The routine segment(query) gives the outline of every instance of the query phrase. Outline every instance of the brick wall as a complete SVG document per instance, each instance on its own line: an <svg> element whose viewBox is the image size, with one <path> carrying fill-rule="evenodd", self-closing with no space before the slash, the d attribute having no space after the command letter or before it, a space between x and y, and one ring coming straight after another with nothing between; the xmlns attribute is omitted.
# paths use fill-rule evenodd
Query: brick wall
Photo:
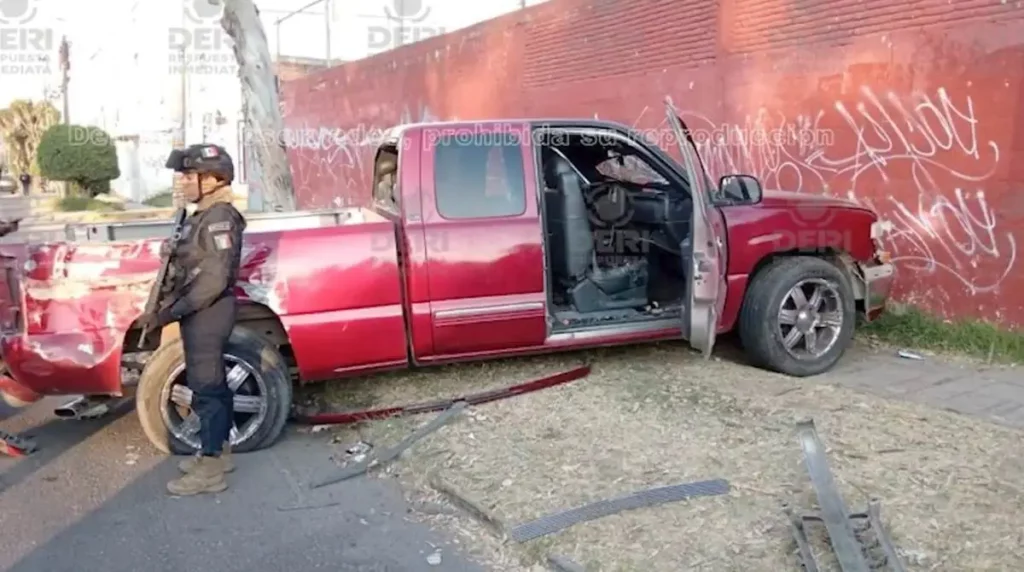
<svg viewBox="0 0 1024 572"><path fill-rule="evenodd" d="M326 59L287 57L282 57L273 63L274 69L281 82L289 81L303 77L310 73L323 70L325 66Z"/></svg>
<svg viewBox="0 0 1024 572"><path fill-rule="evenodd" d="M702 155L714 173L743 172L757 174L768 187L850 197L875 207L894 226L888 240L901 268L898 297L947 316L978 316L1019 327L1024 318L1024 267L1024 195L1024 9L1017 1L973 0L919 0L911 5L873 0L554 0L456 33L285 83L284 109L292 143L290 158L301 205L309 207L362 202L369 196L368 177L372 148L361 144L377 129L409 120L530 116L597 116L651 129L663 128L662 98L670 94L692 128L700 130Z"/></svg>

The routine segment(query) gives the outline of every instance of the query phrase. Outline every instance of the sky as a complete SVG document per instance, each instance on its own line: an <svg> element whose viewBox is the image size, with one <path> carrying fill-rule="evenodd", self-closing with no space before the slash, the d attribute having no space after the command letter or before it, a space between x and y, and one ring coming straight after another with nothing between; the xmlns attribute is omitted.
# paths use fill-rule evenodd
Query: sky
<svg viewBox="0 0 1024 572"><path fill-rule="evenodd" d="M119 143L122 177L114 184L119 193L138 198L162 191L170 177L162 166L174 132L185 120L187 144L202 141L222 144L231 154L240 154L241 92L233 55L220 24L220 9L203 0L104 0L99 3L76 0L0 0L0 109L16 99L49 100L60 110L63 104L59 96L61 77L57 55L62 36L71 43L68 100L70 123L99 126L113 136L137 136L142 143L133 148ZM322 0L309 7L311 0L256 0L272 56L318 58L350 62L397 46L397 29L413 36L450 32L521 8L520 0ZM547 0L527 0L528 7Z"/></svg>
<svg viewBox="0 0 1024 572"><path fill-rule="evenodd" d="M220 41L218 19L206 0L105 0L99 4L77 0L0 0L0 108L19 98L37 99L60 88L60 75L55 56L62 36L66 35L72 45L69 96L72 120L141 130L164 127L174 123L181 76L177 71L176 43L187 43L190 59L198 52L214 54L218 61L230 63L231 51ZM324 58L330 49L332 59L355 60L394 46L399 25L387 15L407 17L406 34L427 34L455 30L520 8L520 0L400 0L322 1L278 24L276 20L309 4L310 0L257 0L272 55ZM228 64L195 71L190 93L195 97L230 88L235 79ZM45 67L31 61L42 55L51 55L54 63ZM189 35L181 30L199 31Z"/></svg>

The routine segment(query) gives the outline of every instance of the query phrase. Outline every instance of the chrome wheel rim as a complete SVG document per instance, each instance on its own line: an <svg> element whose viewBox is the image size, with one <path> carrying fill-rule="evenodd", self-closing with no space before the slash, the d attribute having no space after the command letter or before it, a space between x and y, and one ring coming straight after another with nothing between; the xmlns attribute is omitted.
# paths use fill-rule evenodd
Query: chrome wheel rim
<svg viewBox="0 0 1024 572"><path fill-rule="evenodd" d="M268 392L265 380L254 368L236 356L224 354L225 379L233 394L234 412L230 434L230 442L233 447L252 437L267 419L269 408L267 397ZM188 446L196 450L202 448L199 433L200 425L198 415L191 409L192 391L186 386L185 366L183 362L171 374L161 394L161 413L164 424L169 433Z"/></svg>
<svg viewBox="0 0 1024 572"><path fill-rule="evenodd" d="M827 280L815 278L800 281L784 296L778 312L777 328L784 348L792 356L801 360L811 360L819 358L827 353L835 346L839 339L844 319L842 299L835 284Z"/></svg>

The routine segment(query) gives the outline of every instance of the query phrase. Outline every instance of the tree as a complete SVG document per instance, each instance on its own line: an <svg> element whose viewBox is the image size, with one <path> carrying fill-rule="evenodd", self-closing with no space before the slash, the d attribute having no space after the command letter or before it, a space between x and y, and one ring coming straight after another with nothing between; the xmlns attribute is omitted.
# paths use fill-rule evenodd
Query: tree
<svg viewBox="0 0 1024 572"><path fill-rule="evenodd" d="M245 111L246 133L254 145L252 172L257 175L264 189L264 203L270 210L285 211L296 210L294 186L284 144L283 125L278 94L267 39L254 0L210 0L214 5L223 2L224 10L221 22L223 28L233 41L233 48L238 65Z"/></svg>
<svg viewBox="0 0 1024 572"><path fill-rule="evenodd" d="M60 112L50 102L35 102L28 100L14 100L8 108L0 110L0 134L8 155L8 169L11 175L16 177L24 173L38 176L40 174L36 160L37 150L43 135L49 127L58 123L60 119Z"/></svg>
<svg viewBox="0 0 1024 572"><path fill-rule="evenodd" d="M77 188L78 194L92 197L110 191L110 181L119 178L120 174L115 143L107 133L98 127L63 124L51 126L44 134L38 146L38 163L42 176L52 180L73 182Z"/></svg>

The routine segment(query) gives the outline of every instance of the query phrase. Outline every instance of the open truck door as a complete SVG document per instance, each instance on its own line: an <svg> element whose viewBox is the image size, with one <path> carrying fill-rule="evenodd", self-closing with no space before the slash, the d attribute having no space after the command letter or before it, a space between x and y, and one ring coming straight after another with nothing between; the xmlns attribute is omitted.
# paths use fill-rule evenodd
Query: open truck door
<svg viewBox="0 0 1024 572"><path fill-rule="evenodd" d="M691 235L689 241L681 244L684 268L689 268L691 272L686 299L687 309L682 332L692 347L701 351L706 359L710 357L715 341L719 317L723 309L726 290L725 263L726 256L725 229L711 202L711 186L688 128L678 115L671 98L666 97L665 101L667 117L679 146L686 170L692 196Z"/></svg>

